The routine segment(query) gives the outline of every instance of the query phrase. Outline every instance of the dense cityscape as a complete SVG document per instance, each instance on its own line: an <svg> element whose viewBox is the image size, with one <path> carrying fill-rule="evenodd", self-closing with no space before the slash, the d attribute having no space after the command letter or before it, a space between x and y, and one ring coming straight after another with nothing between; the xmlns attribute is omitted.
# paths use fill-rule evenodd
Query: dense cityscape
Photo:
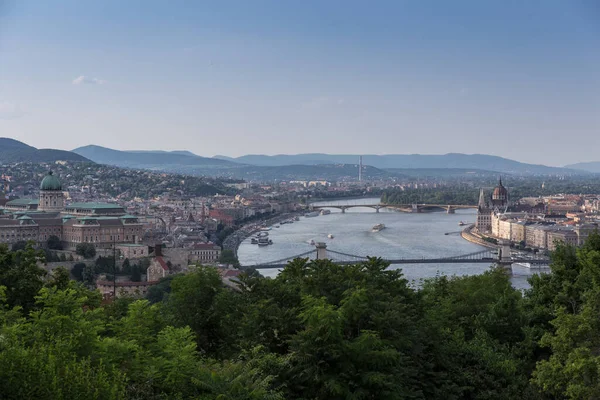
<svg viewBox="0 0 600 400"><path fill-rule="evenodd" d="M600 46L598 1L280 1L64 1L0 0L0 400L600 400Z"/></svg>

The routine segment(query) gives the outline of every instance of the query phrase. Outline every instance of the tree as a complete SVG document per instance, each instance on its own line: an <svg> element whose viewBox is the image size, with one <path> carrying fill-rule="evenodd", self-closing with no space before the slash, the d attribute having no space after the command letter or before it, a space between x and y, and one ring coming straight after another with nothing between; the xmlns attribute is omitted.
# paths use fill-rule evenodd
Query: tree
<svg viewBox="0 0 600 400"><path fill-rule="evenodd" d="M131 270L131 266L130 262L128 258L125 258L125 259L122 264L121 269L121 273L126 275L130 275L132 271Z"/></svg>
<svg viewBox="0 0 600 400"><path fill-rule="evenodd" d="M136 264L132 267L131 268L131 275L130 277L131 281L136 282L140 282L142 277L142 272L140 266Z"/></svg>
<svg viewBox="0 0 600 400"><path fill-rule="evenodd" d="M11 249L14 253L15 252L22 250L25 250L27 246L27 242L22 240L20 241L18 241L12 244Z"/></svg>
<svg viewBox="0 0 600 400"><path fill-rule="evenodd" d="M96 255L96 250L94 246L90 243L78 243L76 247L76 254L80 255L86 259L90 259L95 257Z"/></svg>
<svg viewBox="0 0 600 400"><path fill-rule="evenodd" d="M171 291L171 282L175 276L171 275L167 276L167 277L160 279L158 283L154 285L149 288L146 295L146 299L152 304L161 302L166 300L166 298Z"/></svg>
<svg viewBox="0 0 600 400"><path fill-rule="evenodd" d="M576 252L572 246L560 245L552 256L552 274L531 279L532 287L527 294L527 305L533 320L540 346L549 350L549 357L538 362L534 375L534 383L546 394L556 398L579 399L595 399L600 391L600 356L597 351L600 346L600 321L597 317L600 313L600 236L596 233L590 236L584 246Z"/></svg>
<svg viewBox="0 0 600 400"><path fill-rule="evenodd" d="M62 250L63 246L61 240L58 236L54 235L50 235L46 242L46 247L51 250Z"/></svg>
<svg viewBox="0 0 600 400"><path fill-rule="evenodd" d="M219 259L219 263L225 264L232 265L237 268L239 268L240 264L238 259L233 251L228 249L223 249L222 251Z"/></svg>
<svg viewBox="0 0 600 400"><path fill-rule="evenodd" d="M51 274L51 278L46 284L47 287L55 287L60 290L64 290L68 288L71 280L69 273L64 267L58 267L53 270Z"/></svg>
<svg viewBox="0 0 600 400"><path fill-rule="evenodd" d="M18 306L23 308L23 311L27 313L33 309L35 305L35 297L43 286L43 278L47 275L46 271L38 266L37 262L43 259L43 252L37 251L33 248L33 243L26 243L25 249L14 252L9 252L6 245L0 245L0 285L5 287L6 304L10 307Z"/></svg>
<svg viewBox="0 0 600 400"><path fill-rule="evenodd" d="M74 276L77 281L83 281L84 279L84 272L86 268L86 264L84 263L76 263L71 270L71 274Z"/></svg>

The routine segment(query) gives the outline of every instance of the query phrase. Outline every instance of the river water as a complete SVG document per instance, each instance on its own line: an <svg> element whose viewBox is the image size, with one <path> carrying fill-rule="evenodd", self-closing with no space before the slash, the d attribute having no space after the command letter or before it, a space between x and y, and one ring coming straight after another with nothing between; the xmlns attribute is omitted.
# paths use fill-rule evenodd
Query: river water
<svg viewBox="0 0 600 400"><path fill-rule="evenodd" d="M460 235L462 228L458 225L460 221L473 223L476 217L475 210L457 210L455 215L442 212L418 213L407 213L384 209L377 213L372 208L358 207L349 209L343 214L338 209L331 209L331 214L314 217L300 217L300 221L271 228L269 235L274 244L270 246L261 247L251 244L249 238L240 245L238 255L241 264L250 266L294 256L314 249L309 241L326 242L328 250L363 256L377 256L390 259L411 258L437 258L455 256L480 251L485 248L462 239ZM401 268L406 278L417 286L422 278L434 277L438 274L450 275L467 275L480 274L491 267L486 264L419 264L393 265L389 268ZM513 275L511 279L514 287L522 289L528 287L527 276L537 271L513 265ZM379 198L368 199L342 200L314 203L316 205L338 204L339 205L378 204ZM260 269L263 276L276 276L278 269ZM372 232L370 228L379 223L385 224L386 228L378 232ZM333 235L333 239L328 238L329 233Z"/></svg>

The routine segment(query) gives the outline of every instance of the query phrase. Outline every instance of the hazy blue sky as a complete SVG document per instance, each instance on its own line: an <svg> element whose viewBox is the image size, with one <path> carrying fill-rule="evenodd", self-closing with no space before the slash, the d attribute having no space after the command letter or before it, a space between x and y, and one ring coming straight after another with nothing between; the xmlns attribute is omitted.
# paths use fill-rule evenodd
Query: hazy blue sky
<svg viewBox="0 0 600 400"><path fill-rule="evenodd" d="M0 136L12 137L38 147L70 149L91 143L121 149L187 149L204 156L317 152L344 153L488 153L525 161L555 165L600 159L600 2L596 0L446 0L378 1L326 0L110 1L63 0L59 1L0 0Z"/></svg>

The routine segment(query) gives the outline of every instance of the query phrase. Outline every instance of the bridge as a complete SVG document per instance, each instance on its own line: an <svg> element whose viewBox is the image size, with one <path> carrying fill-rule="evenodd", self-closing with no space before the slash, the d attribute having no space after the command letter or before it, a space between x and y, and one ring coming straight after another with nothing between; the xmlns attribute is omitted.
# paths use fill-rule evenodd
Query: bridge
<svg viewBox="0 0 600 400"><path fill-rule="evenodd" d="M546 266L550 263L549 258L540 255L522 256L512 257L509 242L504 242L498 250L486 249L481 251L465 254L440 258L395 258L383 259L386 263L393 264L457 264L474 263L495 264L509 271L512 271L512 264L517 263L527 263L531 265ZM297 255L255 265L250 265L244 266L244 268L267 269L282 268L286 266L288 262L298 258L307 258L311 260L324 259L328 259L337 264L354 264L367 261L369 257L328 250L326 243L316 243L316 248Z"/></svg>
<svg viewBox="0 0 600 400"><path fill-rule="evenodd" d="M412 204L389 204L379 203L377 204L333 204L319 205L313 204L309 205L309 210L314 211L329 208L340 209L344 214L347 209L361 207L372 208L378 213L381 208L387 208L405 212L418 213L427 210L441 209L446 211L449 214L453 214L458 209L476 209L477 205L464 205L442 204L410 203Z"/></svg>

